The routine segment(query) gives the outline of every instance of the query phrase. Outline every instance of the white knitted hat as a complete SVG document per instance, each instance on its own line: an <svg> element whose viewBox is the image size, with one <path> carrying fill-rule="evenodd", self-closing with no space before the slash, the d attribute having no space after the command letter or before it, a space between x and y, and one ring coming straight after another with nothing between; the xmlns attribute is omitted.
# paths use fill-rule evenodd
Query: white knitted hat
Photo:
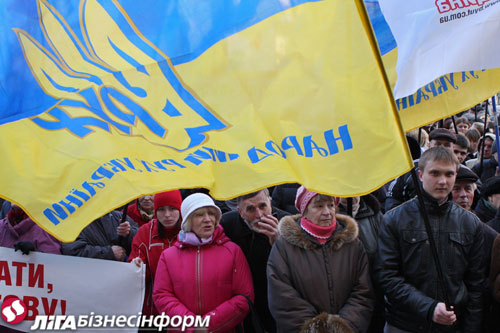
<svg viewBox="0 0 500 333"><path fill-rule="evenodd" d="M220 220L222 214L220 208L217 206L215 204L211 197L205 194L201 193L194 193L185 198L182 203L181 208L182 222L181 226L182 230L187 231L192 231L190 230L186 230L186 224L189 220L189 216L196 210L200 208L207 207L213 207L217 210L216 223L216 227ZM190 225L188 229L191 229Z"/></svg>

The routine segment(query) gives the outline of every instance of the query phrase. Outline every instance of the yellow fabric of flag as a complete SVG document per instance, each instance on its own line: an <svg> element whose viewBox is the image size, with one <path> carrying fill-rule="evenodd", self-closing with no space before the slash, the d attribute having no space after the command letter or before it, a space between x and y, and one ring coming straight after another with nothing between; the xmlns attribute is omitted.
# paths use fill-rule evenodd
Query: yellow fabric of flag
<svg viewBox="0 0 500 333"><path fill-rule="evenodd" d="M489 70L460 72L444 75L421 88L417 92L412 95L396 100L396 104L398 108L405 133L415 129L466 110L500 92L500 69L491 69ZM397 56L397 49L395 49L383 56L385 69L391 83L393 89L397 80L396 68Z"/></svg>
<svg viewBox="0 0 500 333"><path fill-rule="evenodd" d="M274 1L265 0L246 26L231 30L221 38L187 60L172 59L158 46L170 31L151 19L149 29L135 25L130 8L117 2L81 1L76 21L48 1L38 0L39 27L12 26L25 59L26 82L40 86L40 112L3 123L0 127L0 149L3 159L0 169L1 196L18 204L49 233L64 241L72 241L86 225L107 212L141 195L179 188L206 187L215 198L226 199L278 183L299 182L314 191L341 196L366 194L408 170L412 165L405 139L362 1L275 1L285 8L272 13L262 14ZM204 25L191 26L192 31L202 30ZM40 36L33 35L38 28Z"/></svg>

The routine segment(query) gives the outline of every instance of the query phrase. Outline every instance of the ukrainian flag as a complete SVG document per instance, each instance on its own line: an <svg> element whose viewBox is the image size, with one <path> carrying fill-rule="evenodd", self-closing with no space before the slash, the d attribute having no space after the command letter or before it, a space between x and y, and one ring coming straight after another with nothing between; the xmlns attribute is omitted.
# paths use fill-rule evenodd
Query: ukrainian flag
<svg viewBox="0 0 500 333"><path fill-rule="evenodd" d="M461 72L444 75L430 82L419 89L413 94L396 100L396 104L400 114L401 121L406 132L466 110L498 93L500 89L500 69ZM393 89L397 81L396 65L397 61L397 47L396 42L388 25L380 9L378 0L365 0L365 4L378 41L380 52L383 59L385 69Z"/></svg>
<svg viewBox="0 0 500 333"><path fill-rule="evenodd" d="M207 187L215 198L224 199L282 182L299 182L316 191L343 196L365 194L407 170L412 166L402 130L362 0L265 0L259 1L207 0L160 1L68 0L3 0L0 9L0 35L4 42L0 56L0 108L1 196L18 204L47 231L64 241L71 241L92 220L140 195L178 188Z"/></svg>

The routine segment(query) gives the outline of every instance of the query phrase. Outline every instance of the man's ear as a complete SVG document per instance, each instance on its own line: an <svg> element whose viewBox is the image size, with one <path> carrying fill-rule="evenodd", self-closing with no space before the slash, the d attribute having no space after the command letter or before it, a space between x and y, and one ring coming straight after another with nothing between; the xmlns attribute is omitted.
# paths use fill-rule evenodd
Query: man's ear
<svg viewBox="0 0 500 333"><path fill-rule="evenodd" d="M421 182L422 180L423 182L422 178L423 172L419 169L418 169L417 173L418 171L418 176Z"/></svg>

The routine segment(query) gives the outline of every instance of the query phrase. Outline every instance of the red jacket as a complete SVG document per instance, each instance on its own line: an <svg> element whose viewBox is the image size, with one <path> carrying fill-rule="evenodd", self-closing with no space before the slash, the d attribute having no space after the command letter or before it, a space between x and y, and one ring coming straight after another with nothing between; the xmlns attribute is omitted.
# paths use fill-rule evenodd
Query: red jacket
<svg viewBox="0 0 500 333"><path fill-rule="evenodd" d="M249 309L247 299L236 294L247 295L253 302L254 296L253 287L250 269L243 253L239 247L228 239L220 225L214 231L212 243L202 246L194 246L178 241L170 248L162 253L157 269L153 294L154 303L159 312L165 312L168 316L181 315L195 315L210 316L209 332L233 332L235 326L242 322Z"/></svg>
<svg viewBox="0 0 500 333"><path fill-rule="evenodd" d="M140 227L132 242L132 248L129 258L129 262L135 258L140 257L146 266L146 290L142 314L148 315L153 314L158 314L154 305L152 298L152 292L156 270L161 253L175 243L179 229L173 231L167 232L167 238L160 239L158 233L158 224L157 219L154 219Z"/></svg>
<svg viewBox="0 0 500 333"><path fill-rule="evenodd" d="M137 200L135 203L128 206L127 211L127 215L139 225L139 227L140 227L146 224L151 220L145 220L143 219L137 205Z"/></svg>

